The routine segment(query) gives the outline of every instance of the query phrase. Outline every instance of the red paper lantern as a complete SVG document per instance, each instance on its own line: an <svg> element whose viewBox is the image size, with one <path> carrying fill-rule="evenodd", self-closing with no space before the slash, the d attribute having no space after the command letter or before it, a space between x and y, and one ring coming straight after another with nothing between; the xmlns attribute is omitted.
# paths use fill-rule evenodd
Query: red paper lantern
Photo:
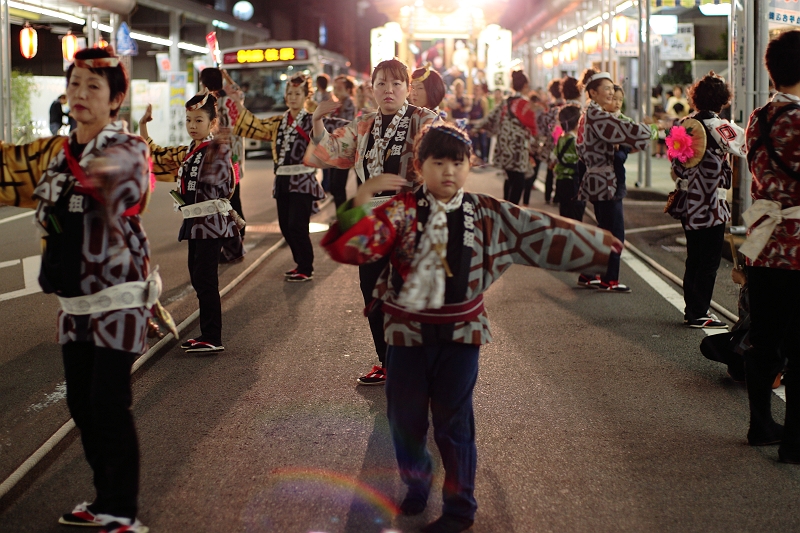
<svg viewBox="0 0 800 533"><path fill-rule="evenodd" d="M64 60L71 63L74 59L75 54L78 50L78 40L76 36L69 30L66 35L62 38L62 52Z"/></svg>
<svg viewBox="0 0 800 533"><path fill-rule="evenodd" d="M20 34L20 51L23 57L30 59L34 57L38 50L38 35L35 29L31 27L29 23L26 23Z"/></svg>

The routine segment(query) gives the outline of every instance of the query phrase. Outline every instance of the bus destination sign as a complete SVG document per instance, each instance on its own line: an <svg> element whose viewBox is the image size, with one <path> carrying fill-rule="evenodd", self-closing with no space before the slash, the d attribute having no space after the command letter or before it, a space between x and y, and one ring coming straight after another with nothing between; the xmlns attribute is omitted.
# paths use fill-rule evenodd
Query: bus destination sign
<svg viewBox="0 0 800 533"><path fill-rule="evenodd" d="M237 51L224 54L223 60L223 64L240 64L270 62L283 61L305 60L309 59L308 50L303 48L285 47L281 48L253 49L242 49Z"/></svg>

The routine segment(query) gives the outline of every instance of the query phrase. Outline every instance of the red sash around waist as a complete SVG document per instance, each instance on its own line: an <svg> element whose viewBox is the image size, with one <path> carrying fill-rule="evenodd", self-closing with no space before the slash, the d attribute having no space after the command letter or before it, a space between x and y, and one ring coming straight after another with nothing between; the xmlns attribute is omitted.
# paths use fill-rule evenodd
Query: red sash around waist
<svg viewBox="0 0 800 533"><path fill-rule="evenodd" d="M383 313L399 318L429 324L446 324L471 321L479 316L484 310L483 296L480 294L475 298L468 301L456 304L446 304L438 309L426 309L419 311L412 311L393 302L389 301L383 302L382 309Z"/></svg>

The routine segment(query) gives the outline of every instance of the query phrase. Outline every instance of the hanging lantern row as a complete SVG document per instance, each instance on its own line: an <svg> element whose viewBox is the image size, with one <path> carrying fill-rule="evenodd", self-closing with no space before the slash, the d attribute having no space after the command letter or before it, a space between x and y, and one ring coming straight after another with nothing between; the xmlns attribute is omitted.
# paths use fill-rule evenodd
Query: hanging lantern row
<svg viewBox="0 0 800 533"><path fill-rule="evenodd" d="M20 33L20 51L22 56L27 59L31 59L37 54L38 48L38 33L27 21Z"/></svg>
<svg viewBox="0 0 800 533"><path fill-rule="evenodd" d="M75 36L70 29L67 34L63 36L62 41L62 51L63 59L68 62L72 62L76 53L78 50L78 40L76 36Z"/></svg>

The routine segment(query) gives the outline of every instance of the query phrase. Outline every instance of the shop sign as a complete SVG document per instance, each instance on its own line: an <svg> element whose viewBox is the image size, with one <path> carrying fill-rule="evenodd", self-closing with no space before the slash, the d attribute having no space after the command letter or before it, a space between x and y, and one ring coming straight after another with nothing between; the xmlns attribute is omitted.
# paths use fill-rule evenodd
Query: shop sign
<svg viewBox="0 0 800 533"><path fill-rule="evenodd" d="M768 13L768 18L770 22L778 23L782 24L800 26L800 3L796 0L769 0Z"/></svg>
<svg viewBox="0 0 800 533"><path fill-rule="evenodd" d="M676 35L662 35L662 40L660 54L660 60L681 61L690 61L695 59L695 46L694 25L690 23L679 23Z"/></svg>

